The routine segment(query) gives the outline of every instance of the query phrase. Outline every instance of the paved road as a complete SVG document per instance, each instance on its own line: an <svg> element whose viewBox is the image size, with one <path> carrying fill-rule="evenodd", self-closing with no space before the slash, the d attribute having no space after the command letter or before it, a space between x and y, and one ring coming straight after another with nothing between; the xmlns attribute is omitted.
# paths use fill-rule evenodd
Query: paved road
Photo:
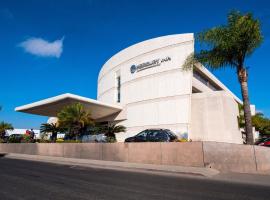
<svg viewBox="0 0 270 200"><path fill-rule="evenodd" d="M238 200L265 199L270 200L270 187L254 185L240 184L217 181L200 178L192 177L169 176L134 172L119 171L104 169L86 168L60 165L20 160L0 158L0 200L10 199L18 200L23 199L44 200L52 199L54 200L63 199L67 200L72 199L76 200L85 199L103 200L122 199L136 199L141 200L145 199L152 200L166 199L209 200L213 199L218 200L233 199Z"/></svg>

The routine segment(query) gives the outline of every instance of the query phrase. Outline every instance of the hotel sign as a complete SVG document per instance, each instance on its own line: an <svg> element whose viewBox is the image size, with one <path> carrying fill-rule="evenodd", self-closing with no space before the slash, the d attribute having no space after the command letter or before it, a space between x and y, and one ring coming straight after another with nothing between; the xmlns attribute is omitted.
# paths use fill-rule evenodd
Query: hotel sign
<svg viewBox="0 0 270 200"><path fill-rule="evenodd" d="M132 65L130 68L130 71L133 75L133 73L143 71L143 70L159 66L163 63L166 62L171 61L171 58L170 57L166 57L161 59L160 58L152 60L153 61L150 61L136 65Z"/></svg>

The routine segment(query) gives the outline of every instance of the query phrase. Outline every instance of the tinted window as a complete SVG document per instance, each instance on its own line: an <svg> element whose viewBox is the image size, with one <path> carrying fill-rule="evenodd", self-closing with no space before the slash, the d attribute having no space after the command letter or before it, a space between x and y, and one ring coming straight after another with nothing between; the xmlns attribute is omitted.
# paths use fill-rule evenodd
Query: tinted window
<svg viewBox="0 0 270 200"><path fill-rule="evenodd" d="M161 130L151 130L147 133L149 134L147 135L150 140L153 141L166 141L168 138L167 134L163 131Z"/></svg>
<svg viewBox="0 0 270 200"><path fill-rule="evenodd" d="M139 133L135 136L138 137L146 137L147 133L147 131L143 131Z"/></svg>
<svg viewBox="0 0 270 200"><path fill-rule="evenodd" d="M161 131L159 130L148 130L148 132L147 136L153 138L151 137L156 137L156 135Z"/></svg>
<svg viewBox="0 0 270 200"><path fill-rule="evenodd" d="M164 141L168 140L168 136L167 135L164 131L162 131L158 132L158 134L156 136L157 140L160 141Z"/></svg>
<svg viewBox="0 0 270 200"><path fill-rule="evenodd" d="M270 138L263 138L259 140L256 142L258 143L270 141Z"/></svg>
<svg viewBox="0 0 270 200"><path fill-rule="evenodd" d="M172 131L168 130L165 131L169 134L168 135L173 139L176 139L177 137Z"/></svg>

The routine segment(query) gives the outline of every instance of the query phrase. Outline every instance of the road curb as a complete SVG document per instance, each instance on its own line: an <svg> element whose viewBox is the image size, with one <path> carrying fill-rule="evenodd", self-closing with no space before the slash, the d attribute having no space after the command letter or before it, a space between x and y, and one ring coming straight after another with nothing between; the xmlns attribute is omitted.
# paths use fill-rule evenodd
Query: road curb
<svg viewBox="0 0 270 200"><path fill-rule="evenodd" d="M7 154L3 153L5 158L14 159L18 159L25 160L42 162L58 164L67 165L86 167L93 168L98 168L118 170L124 171L151 172L156 172L176 174L183 175L189 175L205 177L212 177L220 173L218 170L208 168L192 167L177 166L165 165L143 164L137 163L131 163L123 162L109 161L93 160L85 159L71 158L61 157L45 156L35 155L21 154L9 153Z"/></svg>

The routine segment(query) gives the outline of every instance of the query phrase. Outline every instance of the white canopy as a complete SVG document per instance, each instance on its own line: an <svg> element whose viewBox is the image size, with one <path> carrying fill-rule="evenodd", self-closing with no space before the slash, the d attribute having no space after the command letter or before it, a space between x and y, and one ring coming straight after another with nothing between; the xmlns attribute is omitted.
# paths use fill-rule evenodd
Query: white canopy
<svg viewBox="0 0 270 200"><path fill-rule="evenodd" d="M21 106L15 108L15 111L27 113L40 115L52 117L56 117L58 112L64 107L71 104L78 102L84 105L85 108L91 112L91 115L93 119L98 119L109 116L116 113L121 111L122 107L121 106L104 103L103 102L88 98L68 93L53 97L39 101L29 104Z"/></svg>

